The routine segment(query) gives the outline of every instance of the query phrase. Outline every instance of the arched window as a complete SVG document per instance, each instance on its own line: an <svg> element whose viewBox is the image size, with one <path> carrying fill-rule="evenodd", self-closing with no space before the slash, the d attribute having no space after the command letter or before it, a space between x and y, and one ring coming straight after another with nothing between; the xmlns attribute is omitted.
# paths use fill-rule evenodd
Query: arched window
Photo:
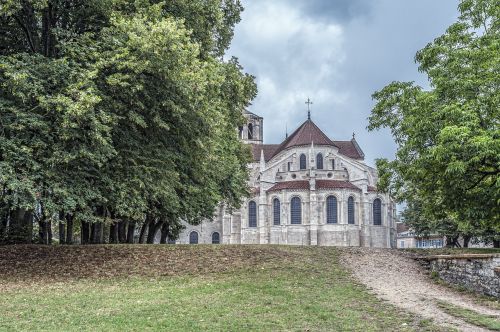
<svg viewBox="0 0 500 332"><path fill-rule="evenodd" d="M323 155L320 153L318 153L316 157L316 165L317 169L323 169Z"/></svg>
<svg viewBox="0 0 500 332"><path fill-rule="evenodd" d="M332 166L332 170L335 170L335 161L333 158L331 161Z"/></svg>
<svg viewBox="0 0 500 332"><path fill-rule="evenodd" d="M220 244L220 234L218 232L214 232L212 235L212 244Z"/></svg>
<svg viewBox="0 0 500 332"><path fill-rule="evenodd" d="M273 201L273 224L276 225L280 225L280 202L278 198L274 198Z"/></svg>
<svg viewBox="0 0 500 332"><path fill-rule="evenodd" d="M248 139L253 139L253 126L250 122L250 124L248 124Z"/></svg>
<svg viewBox="0 0 500 332"><path fill-rule="evenodd" d="M305 154L301 154L300 157L300 170L305 170L306 168L306 158Z"/></svg>
<svg viewBox="0 0 500 332"><path fill-rule="evenodd" d="M189 243L192 244L198 244L198 233L196 231L192 231L189 235Z"/></svg>
<svg viewBox="0 0 500 332"><path fill-rule="evenodd" d="M348 198L347 206L348 210L348 224L355 224L355 213L354 200L352 196Z"/></svg>
<svg viewBox="0 0 500 332"><path fill-rule="evenodd" d="M256 204L254 201L250 201L248 207L248 217L249 227L257 227L257 209Z"/></svg>
<svg viewBox="0 0 500 332"><path fill-rule="evenodd" d="M291 201L291 224L301 224L301 201L299 197L293 197Z"/></svg>
<svg viewBox="0 0 500 332"><path fill-rule="evenodd" d="M381 204L381 200L377 198L377 199L374 200L373 205L373 224L376 225L382 225L382 221Z"/></svg>
<svg viewBox="0 0 500 332"><path fill-rule="evenodd" d="M327 223L332 224L337 223L337 200L335 196L329 196L326 201L327 205Z"/></svg>

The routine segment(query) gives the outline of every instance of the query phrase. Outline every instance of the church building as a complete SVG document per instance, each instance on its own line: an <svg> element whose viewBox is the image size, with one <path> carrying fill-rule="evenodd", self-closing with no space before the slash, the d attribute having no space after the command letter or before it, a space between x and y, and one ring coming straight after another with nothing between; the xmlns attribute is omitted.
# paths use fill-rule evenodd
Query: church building
<svg viewBox="0 0 500 332"><path fill-rule="evenodd" d="M309 118L280 144L263 144L263 118L247 111L244 115L247 120L246 126L239 128L240 138L252 148L253 160L249 165L251 196L245 200L239 210L227 211L222 205L213 220L195 226L187 224L176 243L207 244L278 244L301 245L378 247L385 248L395 247L396 232L395 217L395 205L388 194L378 192L375 186L377 181L377 171L364 163L364 154L353 135L352 139L344 141L332 140Z"/></svg>

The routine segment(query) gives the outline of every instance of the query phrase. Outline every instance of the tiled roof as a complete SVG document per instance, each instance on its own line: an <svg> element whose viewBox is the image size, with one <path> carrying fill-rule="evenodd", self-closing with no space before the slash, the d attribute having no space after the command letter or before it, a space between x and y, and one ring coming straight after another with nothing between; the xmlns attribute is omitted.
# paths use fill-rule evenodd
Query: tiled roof
<svg viewBox="0 0 500 332"><path fill-rule="evenodd" d="M334 141L335 145L339 148L339 153L340 153L348 157L355 159L364 159L364 154L359 147L355 140L353 139L354 140L344 141Z"/></svg>
<svg viewBox="0 0 500 332"><path fill-rule="evenodd" d="M409 230L409 226L405 223L401 222L398 222L396 223L397 233L400 233L405 232Z"/></svg>
<svg viewBox="0 0 500 332"><path fill-rule="evenodd" d="M319 189L349 189L360 190L360 188L359 188L350 182L346 181L332 180L317 180L316 183L316 188Z"/></svg>
<svg viewBox="0 0 500 332"><path fill-rule="evenodd" d="M368 186L367 188L368 192L376 192L378 191L376 187L372 186Z"/></svg>
<svg viewBox="0 0 500 332"><path fill-rule="evenodd" d="M282 151L295 146L305 146L313 144L315 145L324 145L337 147L339 149L339 153L351 158L359 160L364 159L364 154L354 138L348 141L331 141L312 120L307 120L280 144L252 144L253 161L259 161L260 159L261 150L264 150L264 157L266 162Z"/></svg>
<svg viewBox="0 0 500 332"><path fill-rule="evenodd" d="M260 162L261 150L265 151L264 152L264 158L266 162L270 160L276 150L279 146L279 144L252 144L252 148L253 160L258 162L259 160Z"/></svg>
<svg viewBox="0 0 500 332"><path fill-rule="evenodd" d="M279 146L276 150L273 156L291 147L298 146L312 145L313 141L315 145L325 145L336 146L316 125L313 121L308 119L298 128L286 139Z"/></svg>
<svg viewBox="0 0 500 332"><path fill-rule="evenodd" d="M270 191L276 191L286 189L303 189L307 190L310 188L309 185L309 181L305 180L299 180L295 181L288 181L276 183L274 186L267 190Z"/></svg>

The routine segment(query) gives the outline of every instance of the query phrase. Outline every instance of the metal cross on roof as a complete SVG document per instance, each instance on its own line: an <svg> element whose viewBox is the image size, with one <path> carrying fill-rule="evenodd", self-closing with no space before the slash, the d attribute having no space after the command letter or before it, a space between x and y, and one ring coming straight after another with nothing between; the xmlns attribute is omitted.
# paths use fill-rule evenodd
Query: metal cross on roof
<svg viewBox="0 0 500 332"><path fill-rule="evenodd" d="M308 120L310 120L310 105L314 104L313 103L308 96L307 102L306 100L305 104L309 105L307 106L308 108Z"/></svg>

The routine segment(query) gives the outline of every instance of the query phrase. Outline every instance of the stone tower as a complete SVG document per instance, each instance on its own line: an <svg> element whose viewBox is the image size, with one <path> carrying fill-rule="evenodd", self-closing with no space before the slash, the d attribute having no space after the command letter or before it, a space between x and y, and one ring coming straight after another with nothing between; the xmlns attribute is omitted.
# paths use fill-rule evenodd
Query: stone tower
<svg viewBox="0 0 500 332"><path fill-rule="evenodd" d="M245 143L262 144L263 142L263 118L255 114L245 110L243 114L246 120L246 124L239 128L239 136Z"/></svg>

